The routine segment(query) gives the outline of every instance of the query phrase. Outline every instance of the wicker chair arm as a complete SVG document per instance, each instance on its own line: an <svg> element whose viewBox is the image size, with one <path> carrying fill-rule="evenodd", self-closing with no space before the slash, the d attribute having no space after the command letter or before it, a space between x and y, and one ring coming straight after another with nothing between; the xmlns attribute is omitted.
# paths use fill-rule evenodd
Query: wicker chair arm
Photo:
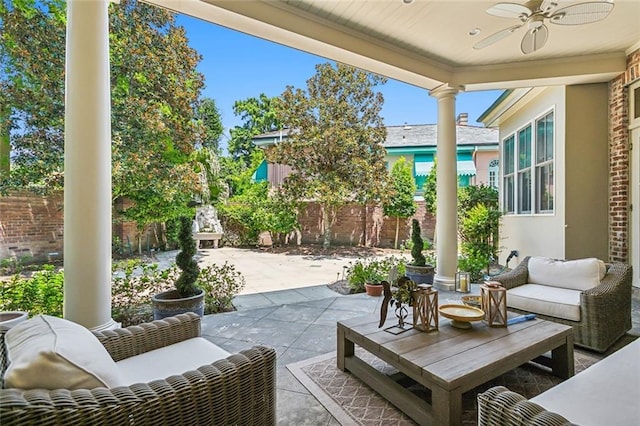
<svg viewBox="0 0 640 426"><path fill-rule="evenodd" d="M109 389L101 388L90 390L34 390L0 389L0 418L3 426L24 425L136 425L140 424L159 425L275 425L275 390L276 352L272 347L256 346L192 371L149 383Z"/></svg>
<svg viewBox="0 0 640 426"><path fill-rule="evenodd" d="M530 257L526 256L518 266L509 272L492 277L491 276L491 280L500 282L505 289L510 289L518 286L526 284L528 281L528 264Z"/></svg>
<svg viewBox="0 0 640 426"><path fill-rule="evenodd" d="M93 332L105 347L113 359L117 361L195 337L201 336L201 318L193 313L184 313L176 316L124 328L99 332Z"/></svg>
<svg viewBox="0 0 640 426"><path fill-rule="evenodd" d="M569 426L573 424L558 414L546 410L539 405L529 401L524 397L501 386L496 386L477 396L478 408L478 426L485 426Z"/></svg>
<svg viewBox="0 0 640 426"><path fill-rule="evenodd" d="M615 293L625 292L631 289L632 275L632 270L630 266L622 263L614 263L609 268L605 276L598 286L596 286L584 291L583 294L589 297L601 297L609 295L611 297L615 297Z"/></svg>

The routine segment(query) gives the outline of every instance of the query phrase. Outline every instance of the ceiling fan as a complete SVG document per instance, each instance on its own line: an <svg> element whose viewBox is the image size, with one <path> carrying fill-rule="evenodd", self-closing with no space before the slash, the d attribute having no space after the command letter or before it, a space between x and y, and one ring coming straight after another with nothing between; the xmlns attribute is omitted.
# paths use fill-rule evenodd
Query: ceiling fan
<svg viewBox="0 0 640 426"><path fill-rule="evenodd" d="M532 0L523 4L504 2L495 4L485 11L491 15L501 17L518 19L520 23L501 30L485 38L474 45L474 49L481 49L491 45L503 39L522 27L526 26L526 32L521 42L521 50L523 54L529 54L542 48L546 43L549 31L544 22L560 25L581 25L600 21L606 18L614 7L613 0L590 1L571 5L560 9L556 9L558 5L555 1L545 0Z"/></svg>

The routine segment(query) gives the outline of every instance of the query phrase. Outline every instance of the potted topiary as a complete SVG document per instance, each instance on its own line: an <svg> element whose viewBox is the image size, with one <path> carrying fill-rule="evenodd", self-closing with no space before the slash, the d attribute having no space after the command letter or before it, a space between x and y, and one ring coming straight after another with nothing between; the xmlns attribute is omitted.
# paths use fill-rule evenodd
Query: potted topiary
<svg viewBox="0 0 640 426"><path fill-rule="evenodd" d="M199 273L199 268L194 258L197 251L195 241L192 234L192 220L185 216L180 218L180 225L178 239L179 245L181 249L176 258L176 263L181 272L174 284L176 289L160 293L152 297L153 313L155 320L160 319L186 312L193 312L201 316L204 314L204 299L205 293L197 284Z"/></svg>
<svg viewBox="0 0 640 426"><path fill-rule="evenodd" d="M411 236L412 244L411 254L413 261L407 264L405 275L410 279L417 284L432 284L434 276L434 265L427 263L427 260L422 253L424 246L424 242L421 236L420 224L417 219L412 219L412 231Z"/></svg>

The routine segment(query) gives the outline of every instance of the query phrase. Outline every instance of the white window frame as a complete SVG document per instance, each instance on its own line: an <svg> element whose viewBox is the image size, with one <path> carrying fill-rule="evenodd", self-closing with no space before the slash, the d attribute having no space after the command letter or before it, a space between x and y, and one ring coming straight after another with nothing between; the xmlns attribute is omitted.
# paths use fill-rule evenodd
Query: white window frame
<svg viewBox="0 0 640 426"><path fill-rule="evenodd" d="M519 127L502 139L502 152L501 161L502 167L500 168L502 189L501 203L503 212L507 215L529 216L534 215L553 215L555 211L555 194L556 178L555 174L556 144L556 108L550 108ZM552 119L552 128L551 135L552 141L551 156L540 162L537 161L538 133L538 124L550 115ZM548 168L551 172L551 189L550 197L552 208L544 210L540 208L541 193L538 187L540 186L539 177L541 168ZM520 153L519 135L527 128L531 128L530 157L529 164L521 168L519 163ZM522 209L520 181L521 173L529 172L529 209ZM513 139L513 155L511 167L512 173L505 174L508 169L505 146L509 139ZM507 204L509 195L509 179L513 186L512 205L510 210Z"/></svg>
<svg viewBox="0 0 640 426"><path fill-rule="evenodd" d="M502 185L502 198L501 196L504 214L515 214L515 201L516 197L515 184L515 159L517 158L516 151L516 144L515 135L511 134L504 138L502 142L502 163L505 167L502 167L503 174ZM509 142L513 144L513 157L510 162L505 158L506 154L505 145ZM508 164L512 165L511 171L507 174L509 169ZM511 193L509 192L510 188L513 189Z"/></svg>
<svg viewBox="0 0 640 426"><path fill-rule="evenodd" d="M488 167L488 185L495 189L499 188L498 184L499 174L499 160L495 159L490 161Z"/></svg>
<svg viewBox="0 0 640 426"><path fill-rule="evenodd" d="M516 208L517 214L532 214L532 195L533 191L532 176L532 168L533 126L529 124L516 131L516 146L515 150L516 154L516 162L515 167L517 179L516 186L517 190L515 195L516 203ZM521 164L522 149L521 142L521 136L529 129L529 138L526 142L528 145L529 155L528 162ZM529 190L525 191L523 187L523 179L528 178ZM525 199L527 204L525 207Z"/></svg>

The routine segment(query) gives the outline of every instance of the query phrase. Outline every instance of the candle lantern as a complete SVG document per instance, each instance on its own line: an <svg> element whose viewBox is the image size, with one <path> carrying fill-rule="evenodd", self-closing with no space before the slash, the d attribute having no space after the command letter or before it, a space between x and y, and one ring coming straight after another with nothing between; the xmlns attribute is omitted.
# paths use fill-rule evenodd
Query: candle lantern
<svg viewBox="0 0 640 426"><path fill-rule="evenodd" d="M471 280L469 272L457 272L455 276L455 291L463 293L469 293L471 290Z"/></svg>
<svg viewBox="0 0 640 426"><path fill-rule="evenodd" d="M413 292L413 326L414 328L424 332L428 332L438 330L438 294L437 290L433 289L432 285L422 284Z"/></svg>
<svg viewBox="0 0 640 426"><path fill-rule="evenodd" d="M481 299L482 309L485 313L485 322L491 327L507 327L507 302L506 304L507 290L498 282L492 281L488 281L481 285Z"/></svg>

